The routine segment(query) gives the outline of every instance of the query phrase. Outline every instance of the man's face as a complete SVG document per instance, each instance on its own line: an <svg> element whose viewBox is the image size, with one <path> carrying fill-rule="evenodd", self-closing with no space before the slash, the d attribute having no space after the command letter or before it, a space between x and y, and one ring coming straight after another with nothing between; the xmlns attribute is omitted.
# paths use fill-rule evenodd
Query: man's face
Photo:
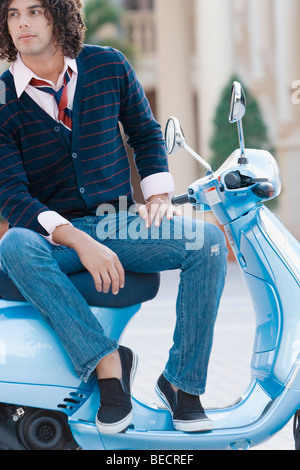
<svg viewBox="0 0 300 470"><path fill-rule="evenodd" d="M50 22L45 16L45 8L42 7L40 0L12 0L8 8L8 17L7 21L9 33L16 48L22 55L40 55L49 52L53 53L54 47L54 38L52 21Z"/></svg>

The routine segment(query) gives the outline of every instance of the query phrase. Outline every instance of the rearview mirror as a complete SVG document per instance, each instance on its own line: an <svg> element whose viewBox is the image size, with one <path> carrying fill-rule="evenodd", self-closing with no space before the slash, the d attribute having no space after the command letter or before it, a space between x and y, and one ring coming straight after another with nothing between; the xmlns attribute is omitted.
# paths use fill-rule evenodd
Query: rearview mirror
<svg viewBox="0 0 300 470"><path fill-rule="evenodd" d="M183 131L181 127L178 119L174 117L170 117L166 124L165 133L166 150L169 155L174 153L178 151L179 149L183 148L187 151L202 165L206 168L209 173L212 173L211 166L187 145Z"/></svg>
<svg viewBox="0 0 300 470"><path fill-rule="evenodd" d="M246 99L244 91L240 83L235 81L233 83L230 100L230 104L229 119L230 123L234 123L237 122L242 119L245 114L246 108Z"/></svg>
<svg viewBox="0 0 300 470"><path fill-rule="evenodd" d="M173 117L170 117L166 125L165 134L165 139L167 152L169 155L174 153L176 152L181 148L182 148L185 142L185 138L179 122L177 118Z"/></svg>
<svg viewBox="0 0 300 470"><path fill-rule="evenodd" d="M241 151L241 155L238 160L238 164L247 164L248 161L245 155L245 146L242 119L245 114L246 108L246 99L244 91L240 83L236 81L233 84L231 92L230 102L229 119L230 123L237 123L238 133L239 142Z"/></svg>

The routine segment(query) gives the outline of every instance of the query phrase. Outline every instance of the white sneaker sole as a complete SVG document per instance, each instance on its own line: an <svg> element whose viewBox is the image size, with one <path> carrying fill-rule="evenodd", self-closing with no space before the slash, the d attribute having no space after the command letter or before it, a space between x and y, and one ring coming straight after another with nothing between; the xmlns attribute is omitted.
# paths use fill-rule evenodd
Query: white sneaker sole
<svg viewBox="0 0 300 470"><path fill-rule="evenodd" d="M212 421L208 418L204 418L203 420L187 421L173 420L173 424L175 429L179 431L186 432L207 432L212 430L213 429L213 425Z"/></svg>
<svg viewBox="0 0 300 470"><path fill-rule="evenodd" d="M212 421L208 418L206 418L199 420L184 421L180 420L173 419L173 413L171 408L166 397L161 391L156 384L155 391L158 396L165 405L169 411L171 415L173 420L173 424L174 428L178 431L187 432L207 432L213 430L213 425Z"/></svg>
<svg viewBox="0 0 300 470"><path fill-rule="evenodd" d="M132 410L128 415L121 420L117 422L113 423L103 423L98 420L97 415L95 423L97 428L100 433L105 434L114 434L119 433L126 429L130 425L133 415ZM130 374L130 388L131 388L137 368L138 356L132 351L133 355L133 359L132 366Z"/></svg>
<svg viewBox="0 0 300 470"><path fill-rule="evenodd" d="M118 422L109 424L98 421L97 416L96 419L96 426L98 430L101 434L116 434L121 432L127 428L130 424L132 420L133 414L131 411L126 417Z"/></svg>

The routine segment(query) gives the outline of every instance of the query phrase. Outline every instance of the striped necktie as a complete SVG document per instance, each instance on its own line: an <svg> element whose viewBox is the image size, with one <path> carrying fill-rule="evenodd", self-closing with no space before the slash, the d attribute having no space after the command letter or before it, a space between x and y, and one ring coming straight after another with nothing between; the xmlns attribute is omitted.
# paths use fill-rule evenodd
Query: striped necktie
<svg viewBox="0 0 300 470"><path fill-rule="evenodd" d="M69 106L67 90L67 85L70 80L72 75L72 71L69 67L65 75L63 84L61 88L57 92L52 88L48 82L39 79L33 78L31 79L30 84L40 90L53 95L57 103L59 112L58 116L58 120L63 126L63 128L69 138L71 137L72 127L72 111Z"/></svg>

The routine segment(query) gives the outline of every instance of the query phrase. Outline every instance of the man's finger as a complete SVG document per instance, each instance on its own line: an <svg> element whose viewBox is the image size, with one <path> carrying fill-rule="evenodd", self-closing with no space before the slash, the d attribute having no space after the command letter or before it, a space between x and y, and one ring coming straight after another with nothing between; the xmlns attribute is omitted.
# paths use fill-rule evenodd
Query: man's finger
<svg viewBox="0 0 300 470"><path fill-rule="evenodd" d="M168 210L168 204L166 203L164 203L160 205L159 206L156 213L155 222L155 226L158 227L159 227L161 223L163 218L166 214Z"/></svg>
<svg viewBox="0 0 300 470"><path fill-rule="evenodd" d="M148 212L147 208L145 204L140 204L137 209L137 211L140 216L143 220L146 220L148 217Z"/></svg>

